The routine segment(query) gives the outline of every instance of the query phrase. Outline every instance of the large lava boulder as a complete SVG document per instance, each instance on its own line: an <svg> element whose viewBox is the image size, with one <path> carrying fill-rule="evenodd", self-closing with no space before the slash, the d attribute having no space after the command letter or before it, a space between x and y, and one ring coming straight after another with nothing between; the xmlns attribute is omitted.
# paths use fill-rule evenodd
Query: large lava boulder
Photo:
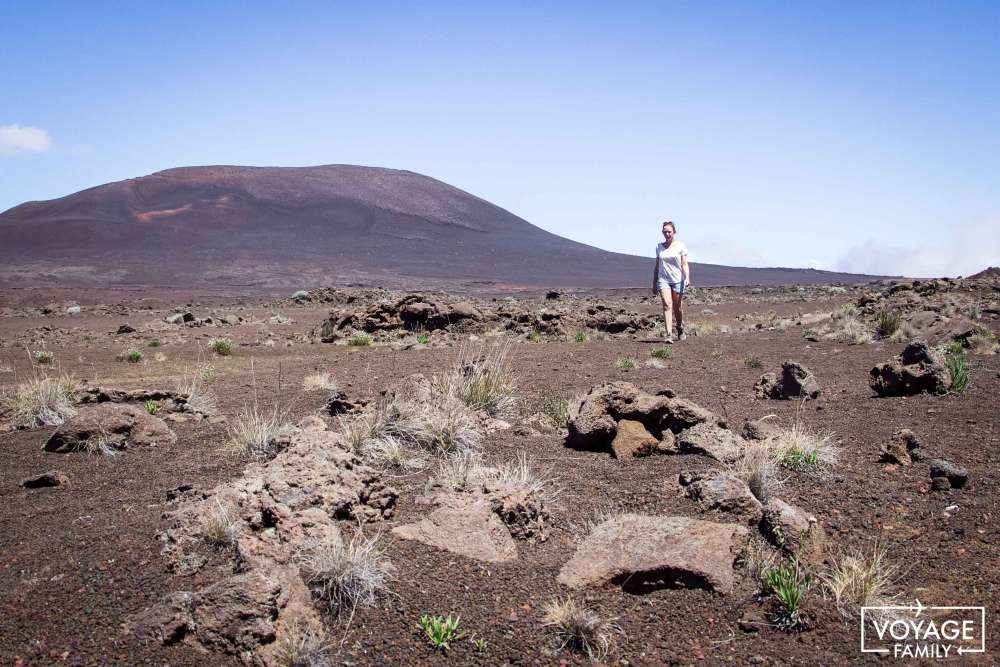
<svg viewBox="0 0 1000 667"><path fill-rule="evenodd" d="M897 396L918 394L922 392L935 393L945 393L950 385L950 375L939 355L932 351L925 340L916 339L907 345L898 359L873 367L869 375L869 385L880 396Z"/></svg>

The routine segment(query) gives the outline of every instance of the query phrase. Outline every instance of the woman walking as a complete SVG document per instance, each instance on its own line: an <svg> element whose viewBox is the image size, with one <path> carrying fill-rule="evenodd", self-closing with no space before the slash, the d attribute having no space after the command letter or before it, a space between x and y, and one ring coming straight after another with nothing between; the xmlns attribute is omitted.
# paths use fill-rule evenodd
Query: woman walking
<svg viewBox="0 0 1000 667"><path fill-rule="evenodd" d="M662 224L661 230L665 241L657 245L653 277L653 291L660 295L666 332L665 343L670 344L674 342L672 330L672 319L676 319L679 340L685 340L686 336L683 329L682 302L684 291L690 287L690 273L687 258L688 252L684 243L676 239L676 226L671 220Z"/></svg>

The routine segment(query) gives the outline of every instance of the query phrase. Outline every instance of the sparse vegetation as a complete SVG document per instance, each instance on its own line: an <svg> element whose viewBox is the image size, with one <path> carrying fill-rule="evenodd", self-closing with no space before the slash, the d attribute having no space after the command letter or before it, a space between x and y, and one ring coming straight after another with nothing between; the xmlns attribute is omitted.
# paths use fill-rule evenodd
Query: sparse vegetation
<svg viewBox="0 0 1000 667"><path fill-rule="evenodd" d="M630 357L623 357L616 360L616 367L621 370L631 370L636 367L636 363L634 359Z"/></svg>
<svg viewBox="0 0 1000 667"><path fill-rule="evenodd" d="M211 338L207 346L216 354L220 356L228 356L232 354L233 346L232 340L228 338Z"/></svg>
<svg viewBox="0 0 1000 667"><path fill-rule="evenodd" d="M331 377L330 373L326 372L321 372L308 375L303 378L302 386L305 391L312 391L321 390L331 392L336 392L339 388L337 384Z"/></svg>
<svg viewBox="0 0 1000 667"><path fill-rule="evenodd" d="M967 344L970 351L975 354L987 355L996 353L1000 348L997 338L990 329L982 325L976 325L973 329L972 335L968 337Z"/></svg>
<svg viewBox="0 0 1000 667"><path fill-rule="evenodd" d="M54 355L51 351L45 350L39 350L34 352L33 357L35 363L39 365L52 365L54 361Z"/></svg>
<svg viewBox="0 0 1000 667"><path fill-rule="evenodd" d="M540 396L536 401L534 405L534 412L543 416L555 426L559 428L565 427L569 418L568 403L566 399L554 394L547 393Z"/></svg>
<svg viewBox="0 0 1000 667"><path fill-rule="evenodd" d="M481 474L485 475L487 485L493 489L509 491L526 490L542 500L547 505L551 505L559 495L560 491L555 485L548 472L540 473L533 469L525 453L521 451L516 458L501 464L494 468L485 468Z"/></svg>
<svg viewBox="0 0 1000 667"><path fill-rule="evenodd" d="M864 606L883 606L891 603L893 597L888 593L899 570L888 561L887 550L882 541L876 541L869 551L858 549L834 559L820 578L825 589L833 598L841 612L846 615L856 613Z"/></svg>
<svg viewBox="0 0 1000 667"><path fill-rule="evenodd" d="M577 331L573 338L575 342L579 343L586 342L587 338L586 334L582 331Z"/></svg>
<svg viewBox="0 0 1000 667"><path fill-rule="evenodd" d="M9 390L0 393L0 406L4 411L9 412L13 423L26 428L33 428L39 426L57 426L62 424L70 417L76 414L72 400L72 395L76 385L75 378L65 374L58 377L47 377L35 376Z"/></svg>
<svg viewBox="0 0 1000 667"><path fill-rule="evenodd" d="M161 408L160 404L153 400L149 400L144 403L144 408L148 414L152 415L156 415L160 412Z"/></svg>
<svg viewBox="0 0 1000 667"><path fill-rule="evenodd" d="M834 465L839 460L839 449L833 445L829 435L815 433L803 425L797 417L791 428L782 428L777 436L771 440L775 450L775 455L780 463L789 467L828 465Z"/></svg>
<svg viewBox="0 0 1000 667"><path fill-rule="evenodd" d="M77 450L90 455L104 457L114 457L121 453L121 449L118 447L116 442L106 433L101 433L80 442Z"/></svg>
<svg viewBox="0 0 1000 667"><path fill-rule="evenodd" d="M347 344L348 346L357 347L364 347L371 346L372 342L372 338L367 332L357 332L348 339Z"/></svg>
<svg viewBox="0 0 1000 667"><path fill-rule="evenodd" d="M214 548L219 549L229 549L235 545L237 530L237 521L233 518L220 501L216 500L213 507L202 516L200 528L200 534L202 539Z"/></svg>
<svg viewBox="0 0 1000 667"><path fill-rule="evenodd" d="M888 308L883 308L876 313L875 320L875 329L879 338L893 340L900 332L904 323L903 315L900 311Z"/></svg>
<svg viewBox="0 0 1000 667"><path fill-rule="evenodd" d="M466 452L444 458L439 463L434 478L441 486L447 489L457 491L468 491L481 484L493 471L481 463L478 457L470 452Z"/></svg>
<svg viewBox="0 0 1000 667"><path fill-rule="evenodd" d="M210 390L204 386L204 374L198 374L187 380L181 380L177 385L177 392L186 397L185 410L189 412L205 414L215 414L218 410L216 399Z"/></svg>
<svg viewBox="0 0 1000 667"><path fill-rule="evenodd" d="M948 393L958 394L963 392L968 386L970 382L970 371L964 351L963 353L948 355L945 360L945 364L949 372L950 382Z"/></svg>
<svg viewBox="0 0 1000 667"><path fill-rule="evenodd" d="M333 663L330 657L332 649L332 643L323 629L312 631L302 628L297 622L293 622L282 637L276 657L278 667L332 667Z"/></svg>
<svg viewBox="0 0 1000 667"><path fill-rule="evenodd" d="M818 334L816 330L811 328L805 328L802 332L802 337L807 339L814 338L818 337Z"/></svg>
<svg viewBox="0 0 1000 667"><path fill-rule="evenodd" d="M769 567L763 573L763 581L767 591L774 594L783 607L778 619L778 626L787 629L795 629L801 625L801 620L798 613L801 602L812 583L810 578L802 570L797 561Z"/></svg>
<svg viewBox="0 0 1000 667"><path fill-rule="evenodd" d="M755 355L748 355L744 357L744 365L749 368L757 369L762 367L762 362L760 358Z"/></svg>
<svg viewBox="0 0 1000 667"><path fill-rule="evenodd" d="M605 619L597 613L579 603L572 596L564 599L558 598L551 601L544 607L543 625L553 632L560 643L559 649L568 648L586 654L591 660L600 660L606 656L612 645L615 637L622 630L610 619Z"/></svg>
<svg viewBox="0 0 1000 667"><path fill-rule="evenodd" d="M121 353L120 358L129 363L138 363L142 361L144 355L143 355L142 351L136 348L129 348Z"/></svg>
<svg viewBox="0 0 1000 667"><path fill-rule="evenodd" d="M416 336L417 343L422 345L426 345L430 343L430 335L427 333L421 333Z"/></svg>
<svg viewBox="0 0 1000 667"><path fill-rule="evenodd" d="M269 411L262 408L255 402L245 405L228 423L228 438L224 447L225 451L254 460L265 460L271 458L277 451L275 439L287 425L283 414L275 407Z"/></svg>
<svg viewBox="0 0 1000 667"><path fill-rule="evenodd" d="M157 339L153 339L147 343L147 346L151 348L156 348L161 346L161 342Z"/></svg>
<svg viewBox="0 0 1000 667"><path fill-rule="evenodd" d="M423 615L418 623L418 628L423 631L427 640L434 648L447 652L450 648L451 643L458 640L462 636L458 629L460 621L460 616L449 613L447 617Z"/></svg>
<svg viewBox="0 0 1000 667"><path fill-rule="evenodd" d="M424 465L423 459L413 455L407 447L397 438L390 435L385 435L374 439L365 438L360 446L364 457L375 466L397 473L404 473L422 469Z"/></svg>
<svg viewBox="0 0 1000 667"><path fill-rule="evenodd" d="M536 331L532 331L527 334L527 339L531 342L541 342L542 336L540 332Z"/></svg>
<svg viewBox="0 0 1000 667"><path fill-rule="evenodd" d="M766 504L771 494L779 484L777 476L777 468L772 448L766 442L748 441L747 445L739 458L729 466L731 473L746 483L751 492L762 504Z"/></svg>
<svg viewBox="0 0 1000 667"><path fill-rule="evenodd" d="M299 555L300 569L315 599L333 615L353 611L359 606L370 606L374 604L378 596L386 592L395 571L379 544L380 535L366 537L358 530L347 543L321 544L307 545Z"/></svg>
<svg viewBox="0 0 1000 667"><path fill-rule="evenodd" d="M654 348L651 352L651 357L658 359L665 359L670 358L671 354L671 350L669 348L662 347L658 348Z"/></svg>
<svg viewBox="0 0 1000 667"><path fill-rule="evenodd" d="M516 408L516 380L511 370L508 357L510 348L510 342L502 342L477 348L463 346L453 367L436 383L443 395L457 397L460 401L473 410L482 410L494 418L513 414Z"/></svg>

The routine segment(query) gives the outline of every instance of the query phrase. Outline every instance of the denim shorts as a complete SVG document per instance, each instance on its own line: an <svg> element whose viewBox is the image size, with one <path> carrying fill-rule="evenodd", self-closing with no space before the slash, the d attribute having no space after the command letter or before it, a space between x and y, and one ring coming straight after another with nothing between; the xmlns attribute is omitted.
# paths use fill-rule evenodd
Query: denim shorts
<svg viewBox="0 0 1000 667"><path fill-rule="evenodd" d="M657 286L658 291L662 290L665 287L669 287L673 292L683 296L685 289L685 283L683 280L677 283L664 282L658 281Z"/></svg>

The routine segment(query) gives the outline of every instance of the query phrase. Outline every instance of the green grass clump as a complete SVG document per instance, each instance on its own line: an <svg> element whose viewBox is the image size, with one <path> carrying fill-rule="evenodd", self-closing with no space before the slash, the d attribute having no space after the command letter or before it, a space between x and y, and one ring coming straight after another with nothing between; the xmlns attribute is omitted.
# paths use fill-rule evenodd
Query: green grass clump
<svg viewBox="0 0 1000 667"><path fill-rule="evenodd" d="M885 308L876 313L876 331L879 337L885 339L891 338L899 332L903 324L903 317L902 313L893 309Z"/></svg>
<svg viewBox="0 0 1000 667"><path fill-rule="evenodd" d="M762 367L762 362L760 358L755 355L746 355L743 361L745 366L753 369L757 369Z"/></svg>
<svg viewBox="0 0 1000 667"><path fill-rule="evenodd" d="M631 370L635 368L636 364L635 360L629 357L619 358L616 362L616 366L621 370Z"/></svg>
<svg viewBox="0 0 1000 667"><path fill-rule="evenodd" d="M124 352L123 356L124 360L130 363L138 363L142 361L143 357L143 352L135 348L130 348Z"/></svg>
<svg viewBox="0 0 1000 667"><path fill-rule="evenodd" d="M802 600L812 583L810 578L801 571L798 562L783 564L768 568L763 572L761 578L766 592L773 593L783 607L779 625L790 629L796 627L800 624L798 613Z"/></svg>
<svg viewBox="0 0 1000 667"><path fill-rule="evenodd" d="M669 348L662 347L658 348L654 348L650 353L653 358L661 359L665 359L670 358L671 354L671 350Z"/></svg>
<svg viewBox="0 0 1000 667"><path fill-rule="evenodd" d="M820 461L819 452L815 451L809 452L797 448L793 448L783 453L781 460L782 465L789 467L797 467L803 465L807 465L814 466L819 465Z"/></svg>
<svg viewBox="0 0 1000 667"><path fill-rule="evenodd" d="M430 340L430 335L426 333L422 333L417 335L416 339L419 344L424 345L429 344Z"/></svg>
<svg viewBox="0 0 1000 667"><path fill-rule="evenodd" d="M147 413L151 415L155 415L160 412L161 407L156 401L149 400L144 403L144 407Z"/></svg>
<svg viewBox="0 0 1000 667"><path fill-rule="evenodd" d="M161 346L161 342L157 339L156 339L149 341L148 346L148 347L152 348L156 348Z"/></svg>
<svg viewBox="0 0 1000 667"><path fill-rule="evenodd" d="M51 365L54 360L54 355L52 352L45 350L39 350L34 353L33 357L36 364L43 365Z"/></svg>
<svg viewBox="0 0 1000 667"><path fill-rule="evenodd" d="M358 332L349 338L347 342L348 346L354 346L361 347L370 346L372 343L372 338L367 332Z"/></svg>
<svg viewBox="0 0 1000 667"><path fill-rule="evenodd" d="M586 342L587 338L586 335L583 331L577 331L574 335L574 341L578 343Z"/></svg>
<svg viewBox="0 0 1000 667"><path fill-rule="evenodd" d="M528 334L527 338L531 342L540 342L542 339L541 333L537 331L533 331Z"/></svg>
<svg viewBox="0 0 1000 667"><path fill-rule="evenodd" d="M963 392L968 386L970 382L970 368L968 364L964 353L948 355L945 362L949 373L950 380L949 393L958 394Z"/></svg>
<svg viewBox="0 0 1000 667"><path fill-rule="evenodd" d="M551 394L544 394L539 398L535 407L535 412L544 416L552 422L555 426L560 427L565 426L569 418L568 404L567 400L557 395Z"/></svg>
<svg viewBox="0 0 1000 667"><path fill-rule="evenodd" d="M428 642L436 649L440 649L446 652L450 648L450 644L461 637L458 628L460 621L460 616L449 613L447 617L423 615L418 624L418 629L423 630Z"/></svg>
<svg viewBox="0 0 1000 667"><path fill-rule="evenodd" d="M209 341L209 348L219 356L227 356L231 355L233 347L233 341L228 338L214 338Z"/></svg>

